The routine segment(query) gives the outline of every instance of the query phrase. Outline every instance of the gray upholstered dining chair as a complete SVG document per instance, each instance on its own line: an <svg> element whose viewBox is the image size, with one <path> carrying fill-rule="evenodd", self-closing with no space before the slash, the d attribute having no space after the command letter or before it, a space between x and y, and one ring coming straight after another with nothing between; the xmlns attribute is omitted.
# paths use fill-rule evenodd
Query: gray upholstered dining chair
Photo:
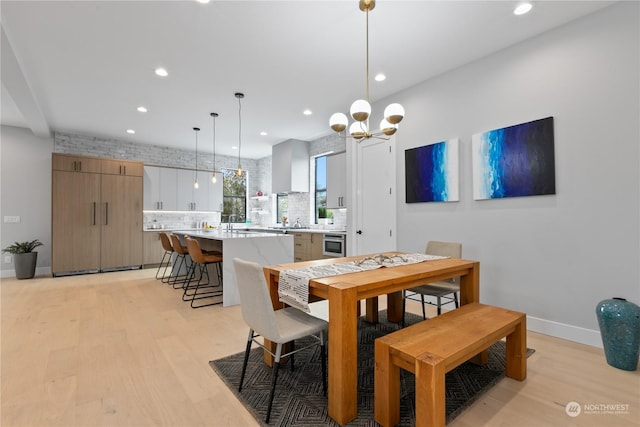
<svg viewBox="0 0 640 427"><path fill-rule="evenodd" d="M253 342L274 356L274 361L266 421L269 422L279 367L281 358L290 356L291 370L294 362L293 354L297 352L319 344L321 349L321 363L322 369L323 391L326 395L327 384L326 373L326 356L325 333L328 325L326 321L310 315L296 308L290 307L274 310L262 267L256 263L235 258L233 260L243 319L249 325L249 331L239 387L241 393L249 356ZM313 342L307 346L295 349L282 355L283 344L308 336L313 338ZM256 339L259 335L277 345L275 354Z"/></svg>
<svg viewBox="0 0 640 427"><path fill-rule="evenodd" d="M437 305L437 314L440 315L442 305L453 303L457 309L459 305L457 295L460 289L460 277L455 278L431 283L408 289L403 292L402 320L404 324L404 316L406 305L406 299L417 300L421 301L423 318L426 319L425 304ZM462 254L462 244L460 243L433 241L429 241L426 248L425 253L429 255L433 255L446 256L452 258L461 258ZM436 303L426 300L424 296L436 297Z"/></svg>

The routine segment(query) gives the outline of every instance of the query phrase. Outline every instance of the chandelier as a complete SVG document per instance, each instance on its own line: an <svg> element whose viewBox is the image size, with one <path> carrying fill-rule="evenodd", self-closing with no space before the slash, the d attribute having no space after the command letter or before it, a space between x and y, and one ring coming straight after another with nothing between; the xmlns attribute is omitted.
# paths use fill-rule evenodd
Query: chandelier
<svg viewBox="0 0 640 427"><path fill-rule="evenodd" d="M380 122L379 131L375 133L371 133L369 129L369 119L371 112L371 107L369 101L369 12L375 8L375 0L359 0L359 7L366 15L366 82L365 99L358 99L351 106L350 113L354 121L349 127L349 135L359 142L364 139L373 138L386 139L397 132L398 124L404 117L404 108L399 103L393 103L387 106L384 111L384 119ZM342 113L334 113L330 118L329 125L338 135L347 128L348 123L348 119L346 115Z"/></svg>

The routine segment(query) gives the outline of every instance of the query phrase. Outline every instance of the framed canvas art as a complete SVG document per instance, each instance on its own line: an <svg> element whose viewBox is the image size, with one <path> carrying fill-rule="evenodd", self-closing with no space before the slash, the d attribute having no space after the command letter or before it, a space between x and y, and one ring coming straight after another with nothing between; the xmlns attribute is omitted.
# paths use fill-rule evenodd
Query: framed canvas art
<svg viewBox="0 0 640 427"><path fill-rule="evenodd" d="M405 179L406 203L433 202L446 202L459 201L459 142L457 138L433 144L405 150Z"/></svg>
<svg viewBox="0 0 640 427"><path fill-rule="evenodd" d="M542 119L472 135L473 198L477 200L540 195L555 194L554 128L553 123L553 116Z"/></svg>

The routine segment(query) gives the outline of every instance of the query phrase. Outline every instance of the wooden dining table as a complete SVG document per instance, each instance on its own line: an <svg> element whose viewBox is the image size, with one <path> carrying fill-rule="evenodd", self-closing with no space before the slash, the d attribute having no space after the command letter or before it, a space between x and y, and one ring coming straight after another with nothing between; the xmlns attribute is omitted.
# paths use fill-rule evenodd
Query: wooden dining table
<svg viewBox="0 0 640 427"><path fill-rule="evenodd" d="M402 318L402 290L431 282L460 277L460 305L479 301L479 262L460 259L446 258L417 263L337 275L328 277L310 279L309 286L310 300L314 297L328 300L329 311L328 344L328 415L343 426L357 417L358 392L357 373L357 351L358 345L357 330L359 311L359 301L366 300L366 310L367 321L377 322L377 296L387 295L387 319L392 322L400 322ZM358 260L380 254L373 254L275 265L263 267L274 309L280 309L285 306L279 301L278 286L279 275L282 271ZM486 363L486 351L476 357L476 363ZM265 351L265 362L269 364L273 361L269 354ZM382 254L388 256L402 255L403 252L389 252Z"/></svg>

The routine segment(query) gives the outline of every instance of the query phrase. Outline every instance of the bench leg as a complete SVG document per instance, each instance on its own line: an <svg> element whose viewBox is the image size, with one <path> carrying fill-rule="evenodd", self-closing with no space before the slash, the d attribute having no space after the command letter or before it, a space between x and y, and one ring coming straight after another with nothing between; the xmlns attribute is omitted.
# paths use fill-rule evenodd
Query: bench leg
<svg viewBox="0 0 640 427"><path fill-rule="evenodd" d="M506 376L521 381L526 378L527 370L526 345L526 316L523 315L520 323L515 327L515 331L506 337Z"/></svg>
<svg viewBox="0 0 640 427"><path fill-rule="evenodd" d="M425 354L416 359L415 366L415 393L416 427L444 427L446 419L445 394L445 366L444 359L438 356L430 354Z"/></svg>
<svg viewBox="0 0 640 427"><path fill-rule="evenodd" d="M392 427L399 423L400 419L400 368L391 363L390 356L389 345L378 340L375 340L375 362L374 385L374 419L381 425L385 427Z"/></svg>

